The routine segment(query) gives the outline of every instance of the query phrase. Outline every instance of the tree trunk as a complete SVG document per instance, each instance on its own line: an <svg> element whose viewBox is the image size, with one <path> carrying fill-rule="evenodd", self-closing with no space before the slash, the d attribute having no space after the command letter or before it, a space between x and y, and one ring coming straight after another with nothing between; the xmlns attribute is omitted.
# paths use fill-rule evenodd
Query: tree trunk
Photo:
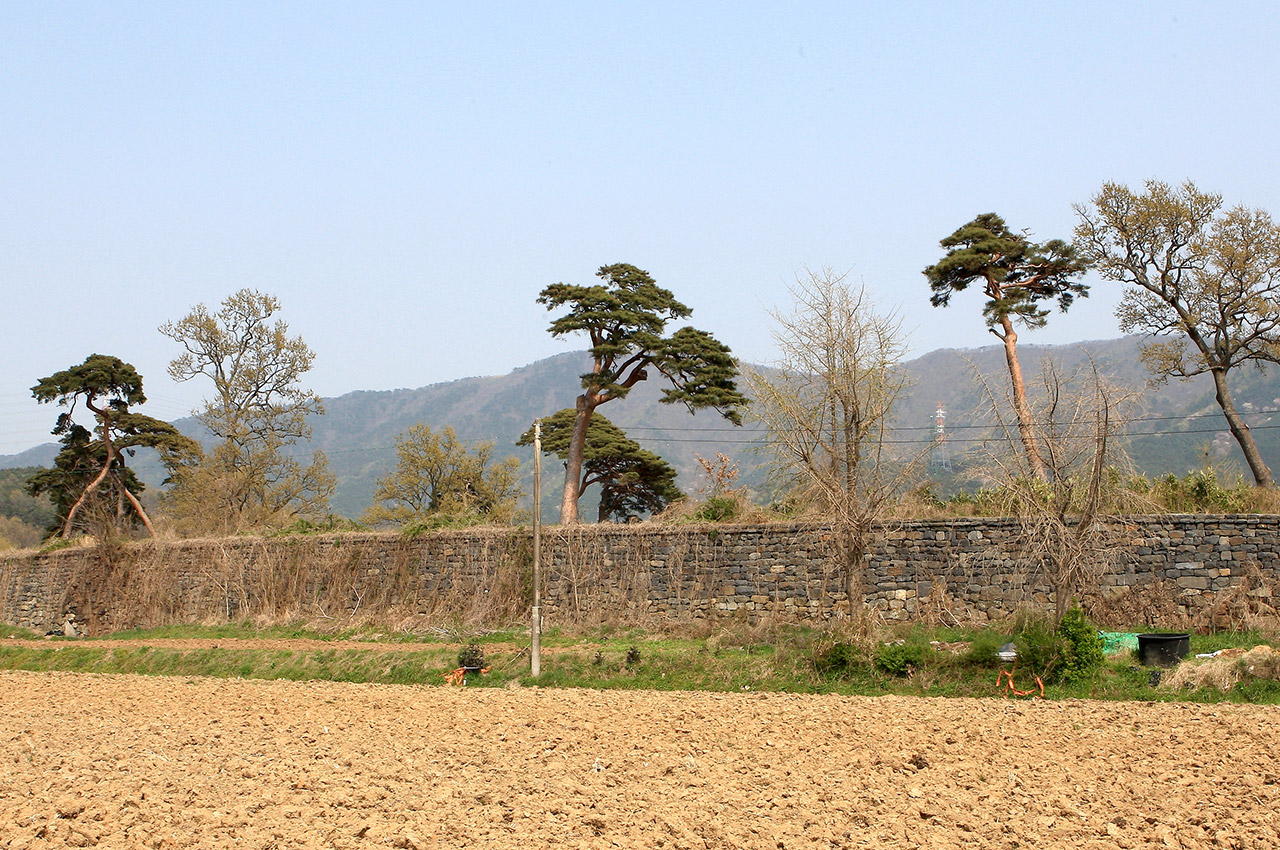
<svg viewBox="0 0 1280 850"><path fill-rule="evenodd" d="M865 603L865 580L863 572L863 565L866 534L856 529L851 523L843 522L839 532L839 549L843 557L845 577L845 586L849 615L853 617L857 616Z"/></svg>
<svg viewBox="0 0 1280 850"><path fill-rule="evenodd" d="M1274 486L1271 470L1263 460L1249 428L1235 408L1226 380L1226 370L1215 369L1210 371L1214 381L1216 399L1226 418L1231 432L1241 449L1258 487L1269 488Z"/></svg>
<svg viewBox="0 0 1280 850"><path fill-rule="evenodd" d="M1016 351L1017 335L1008 316L1002 316L1001 321L1003 332L999 335L1004 343L1006 358L1012 386L1012 399L1018 423L1020 436L1032 473L1041 480L1047 480L1047 476L1039 449L1031 414L1026 398L1026 389Z"/></svg>
<svg viewBox="0 0 1280 850"><path fill-rule="evenodd" d="M573 432L569 443L568 454L565 464L565 481L561 504L560 521L562 525L573 525L578 523L578 503L581 492L581 477L585 444L589 423L595 406L587 395L583 394L577 398Z"/></svg>
<svg viewBox="0 0 1280 850"><path fill-rule="evenodd" d="M1055 623L1060 623L1065 615L1068 605L1076 590L1077 575L1070 560L1074 554L1071 544L1079 542L1070 539L1072 535L1065 515L1056 515L1054 519L1055 525L1049 541L1055 604ZM1081 517L1081 522L1088 521Z"/></svg>
<svg viewBox="0 0 1280 850"><path fill-rule="evenodd" d="M102 482L110 472L116 453L110 437L111 418L109 412L110 408L102 409L94 406L92 394L85 400L86 407L100 419L101 438L106 452L106 458L103 467L91 483L86 487L68 510L62 530L61 535L64 539L69 538L74 518L89 496Z"/></svg>
<svg viewBox="0 0 1280 850"><path fill-rule="evenodd" d="M124 495L136 511L144 526L153 539L157 536L150 520L139 500L128 490L123 481L120 481L119 485Z"/></svg>

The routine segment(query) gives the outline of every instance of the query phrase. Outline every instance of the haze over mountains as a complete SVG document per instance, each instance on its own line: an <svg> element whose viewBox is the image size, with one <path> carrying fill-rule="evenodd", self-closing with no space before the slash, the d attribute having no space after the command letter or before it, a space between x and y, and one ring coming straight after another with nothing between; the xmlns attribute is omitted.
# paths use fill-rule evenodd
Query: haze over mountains
<svg viewBox="0 0 1280 850"><path fill-rule="evenodd" d="M532 363L502 376L468 378L414 389L354 392L324 400L326 415L315 418L312 445L296 449L302 455L317 447L325 451L339 484L331 502L334 513L357 518L370 503L378 479L395 464L394 437L420 421L436 428L452 426L462 439L493 441L495 457L518 456L525 476L532 476L532 450L515 446L516 439L537 419L572 405L589 360L585 352L570 352ZM1128 448L1138 470L1149 475L1186 472L1205 465L1206 458L1234 473L1245 469L1233 442L1224 438L1226 428L1207 378L1147 387L1148 375L1138 358L1139 337L1127 337L1057 346L1020 345L1024 373L1033 392L1044 356L1051 356L1064 373L1092 362L1113 384L1140 393L1132 415ZM966 485L965 470L991 436L990 404L984 382L1003 400L1008 382L1002 347L936 350L904 364L913 386L897 408L893 438L903 451L924 451L934 438L935 413L940 403L946 407L950 471L936 466L926 471L943 492ZM647 448L662 455L678 470L681 489L693 493L701 482L697 455L711 459L720 451L739 462L743 480L761 500L770 498L758 449L763 434L751 424L737 429L712 410L691 415L681 406L659 404L661 384L654 379L639 385L627 398L607 404L599 411ZM1238 405L1247 415L1267 462L1274 466L1280 458L1280 374L1243 367L1231 375ZM52 443L0 458L0 468L49 465L57 449ZM558 462L545 459L544 515L553 518L563 477ZM155 460L139 456L132 464L148 486L158 486L165 475ZM174 423L191 436L201 437L197 423L188 417Z"/></svg>

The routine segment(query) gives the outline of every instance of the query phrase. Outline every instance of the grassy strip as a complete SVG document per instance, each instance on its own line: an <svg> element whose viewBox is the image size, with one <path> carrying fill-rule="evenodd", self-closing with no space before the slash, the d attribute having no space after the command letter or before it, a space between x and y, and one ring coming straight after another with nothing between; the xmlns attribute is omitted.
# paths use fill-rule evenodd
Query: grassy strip
<svg viewBox="0 0 1280 850"><path fill-rule="evenodd" d="M737 641L728 635L707 639L649 634L638 631L579 634L549 633L544 640L543 675L536 681L529 677L525 636L516 631L477 637L490 672L468 677L468 685L502 687L516 681L525 686L679 690L986 697L1003 695L995 680L1002 667L988 651L1007 637L991 630L909 628L896 632L905 647L920 647L908 675L896 675L877 665L874 651L835 672L819 673L814 657L831 639L830 632L792 625ZM386 642L383 648L299 649L108 647L91 640L51 639L39 647L0 646L0 669L73 671L78 672L439 685L458 662L461 640L404 642L401 635L352 634L345 638ZM1209 689L1176 692L1154 686L1152 668L1141 667L1130 655L1115 656L1078 682L1046 685L1045 697L1120 700L1280 703L1280 681L1247 679L1226 692ZM244 626L210 627L184 626L109 636L113 639L335 639L328 635L287 627L259 630ZM1265 643L1264 636L1252 632L1192 636L1192 653ZM970 651L957 654L933 649L929 641L970 644ZM1031 687L1032 677L1018 672L1018 687ZM3 636L33 637L11 628Z"/></svg>
<svg viewBox="0 0 1280 850"><path fill-rule="evenodd" d="M323 651L217 649L179 650L146 647L132 648L97 647L87 644L60 644L47 648L0 647L0 668L37 671L55 670L94 673L126 673L174 676L208 676L224 678L311 680L405 684L441 684L449 650L443 648L395 653L363 650Z"/></svg>

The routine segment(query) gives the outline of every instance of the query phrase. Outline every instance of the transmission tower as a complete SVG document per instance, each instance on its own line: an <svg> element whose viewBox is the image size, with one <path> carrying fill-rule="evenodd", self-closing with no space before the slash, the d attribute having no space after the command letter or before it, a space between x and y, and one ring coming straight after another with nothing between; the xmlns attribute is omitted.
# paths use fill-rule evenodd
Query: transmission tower
<svg viewBox="0 0 1280 850"><path fill-rule="evenodd" d="M931 467L946 471L951 471L951 461L945 425L946 421L946 410L942 402L939 401L935 415L935 433L931 456Z"/></svg>

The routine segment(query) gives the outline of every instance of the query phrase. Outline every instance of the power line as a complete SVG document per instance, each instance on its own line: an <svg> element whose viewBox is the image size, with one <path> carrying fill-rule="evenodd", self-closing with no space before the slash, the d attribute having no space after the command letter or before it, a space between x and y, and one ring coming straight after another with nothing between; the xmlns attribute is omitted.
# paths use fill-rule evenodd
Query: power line
<svg viewBox="0 0 1280 850"><path fill-rule="evenodd" d="M654 431L663 433L682 432L743 433L745 426L731 427L682 427L666 428L654 426L633 426L626 428L628 433L647 431ZM1141 416L1116 420L1124 424L1167 421L1185 421L1201 419L1222 419L1223 413L1213 413L1158 416ZM948 432L956 430L980 430L999 427L1001 423L997 421L965 425L955 425L948 423ZM900 426L890 429L896 432L915 431L934 431L935 425L927 426ZM1240 414L1244 417L1254 417L1280 415L1280 411L1264 411ZM1047 421L1032 422L1035 427L1044 428L1056 423ZM1271 426L1259 425L1253 427L1262 428Z"/></svg>
<svg viewBox="0 0 1280 850"><path fill-rule="evenodd" d="M760 436L743 439L729 439L713 436L699 438L679 437L641 436L644 441L651 443L678 444L682 443L727 445L764 446L772 442L765 430L760 429ZM1115 431L1112 436L1131 439L1185 435L1222 433L1228 429L1224 427L1213 428L1170 429L1146 431ZM305 451L283 452L286 457L304 458L319 450L330 456L378 452L395 451L394 444L346 448L307 447ZM629 427L628 432L646 431L662 433L739 434L752 433L739 428L661 428L649 426ZM1140 417L1123 421L1127 424L1210 418L1219 418L1214 414L1200 414L1191 416ZM950 444L987 444L1004 439L996 434L985 437L947 437ZM886 445L929 445L935 442L934 436L924 438L888 438L882 441ZM514 444L516 438L510 434L472 438L468 442L491 442L502 446L507 440ZM1260 424L1249 427L1253 431L1280 430L1280 424ZM1094 434L1064 435L1058 439L1079 440L1094 440ZM986 425L959 426L970 429L996 429L1000 427L999 422ZM898 428L892 432L927 430L922 428Z"/></svg>
<svg viewBox="0 0 1280 850"><path fill-rule="evenodd" d="M656 443L674 443L767 446L771 441L766 435L758 438L745 439L660 437L644 437L645 442ZM1112 436L1133 438L1148 437L1159 437L1184 434L1211 433L1221 433L1224 429L1215 428L1143 432L1117 432ZM373 446L357 448L322 450L328 455L394 450L396 446ZM887 439L883 443L895 445L930 445L933 439ZM1001 440L997 435L985 438L971 438L949 439L953 443L985 444ZM1065 439L1094 440L1095 436L1091 434L1067 435ZM1256 426L1250 430L1265 430L1280 429L1280 424ZM486 437L475 440L496 443L505 438ZM301 454L290 454L295 457L306 456Z"/></svg>

